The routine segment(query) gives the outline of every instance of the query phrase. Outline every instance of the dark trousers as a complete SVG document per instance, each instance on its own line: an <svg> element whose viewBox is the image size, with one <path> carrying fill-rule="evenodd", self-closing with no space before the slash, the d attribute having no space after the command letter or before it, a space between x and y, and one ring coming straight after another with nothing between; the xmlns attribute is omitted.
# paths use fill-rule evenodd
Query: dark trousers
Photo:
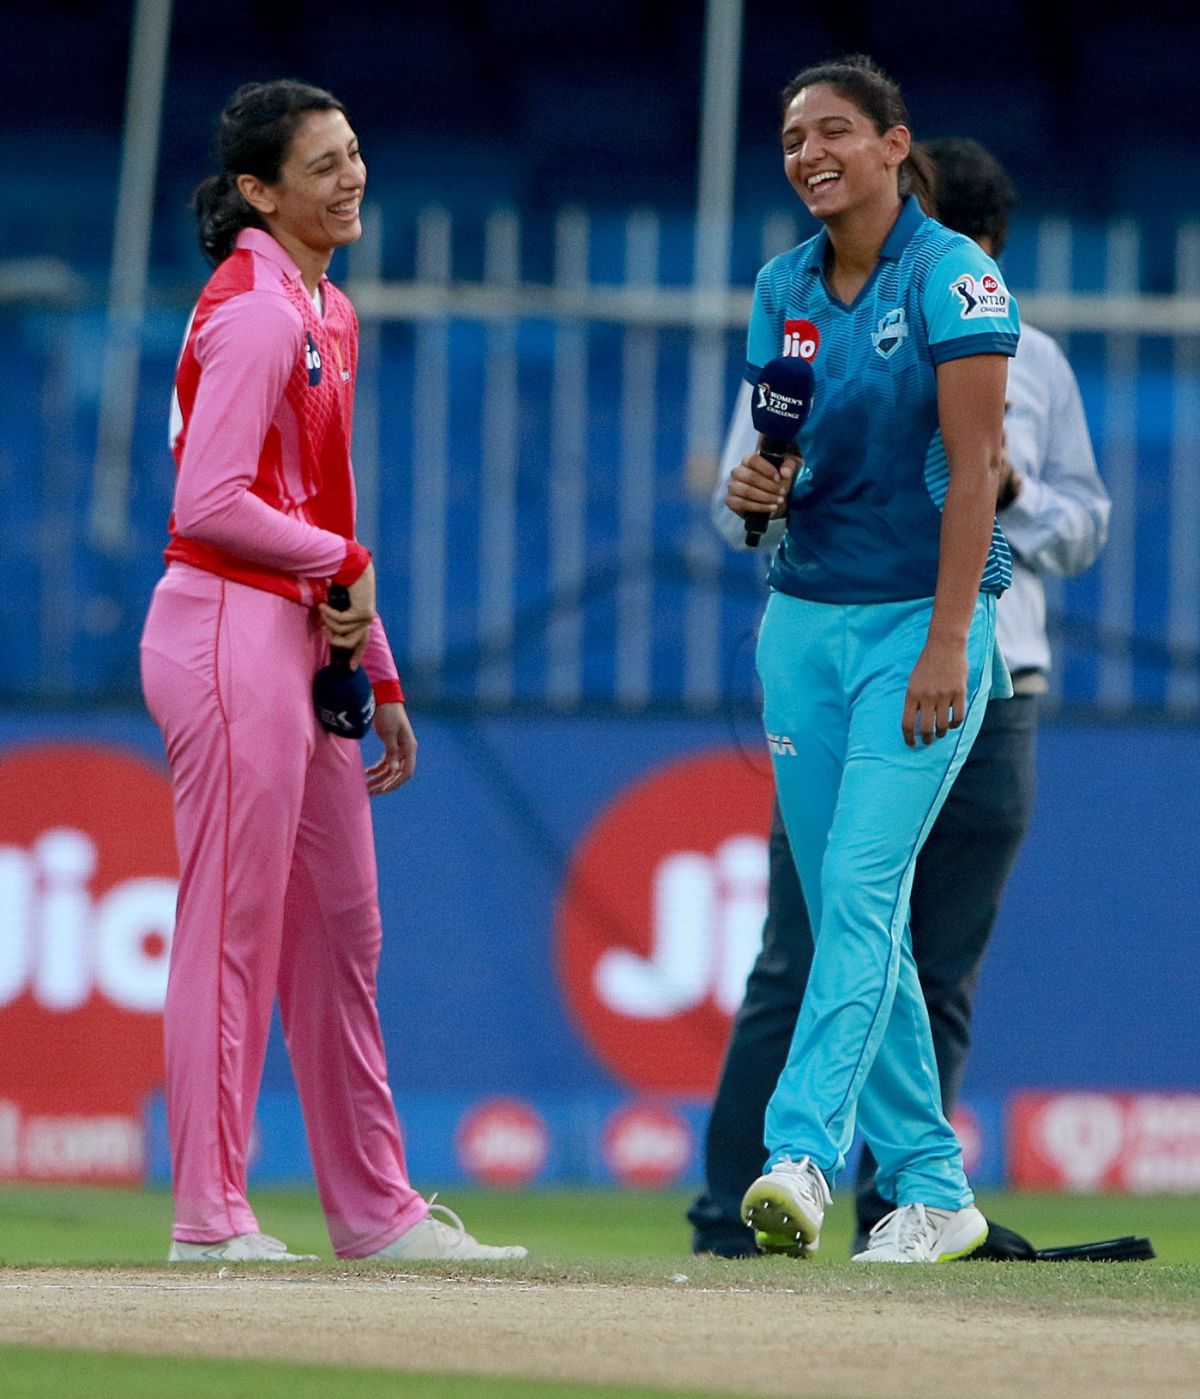
<svg viewBox="0 0 1200 1399"><path fill-rule="evenodd" d="M972 1005L982 960L998 912L1003 890L1031 817L1035 793L1036 697L1019 696L991 702L975 743L917 860L910 911L913 951L930 1018L945 1111L949 1114L959 1094L969 1046ZM768 906L761 951L748 978L745 999L736 1017L711 1114L705 1144L706 1186L689 1210L694 1251L747 1251L751 1239L740 1218L741 1198L766 1164L762 1130L766 1106L784 1065L812 961L813 943L810 923L777 803L771 828ZM865 1149L859 1164L857 1207L860 1233L895 1207L874 1191L874 1162Z"/></svg>

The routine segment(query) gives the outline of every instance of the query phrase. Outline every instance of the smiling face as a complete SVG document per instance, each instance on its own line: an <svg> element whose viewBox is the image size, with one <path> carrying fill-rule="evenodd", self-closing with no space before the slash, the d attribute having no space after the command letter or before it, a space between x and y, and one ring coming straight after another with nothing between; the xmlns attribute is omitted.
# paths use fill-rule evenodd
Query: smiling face
<svg viewBox="0 0 1200 1399"><path fill-rule="evenodd" d="M897 124L880 135L873 121L846 97L826 83L802 88L787 106L781 136L786 176L812 215L826 222L861 208L873 209L897 201L897 172L911 149L911 136L907 127Z"/></svg>
<svg viewBox="0 0 1200 1399"><path fill-rule="evenodd" d="M269 185L249 175L238 176L237 185L244 197L263 217L272 235L294 254L304 252L327 261L334 249L352 242L361 235L360 207L367 173L356 136L343 112L336 110L306 112L297 127L277 181Z"/></svg>

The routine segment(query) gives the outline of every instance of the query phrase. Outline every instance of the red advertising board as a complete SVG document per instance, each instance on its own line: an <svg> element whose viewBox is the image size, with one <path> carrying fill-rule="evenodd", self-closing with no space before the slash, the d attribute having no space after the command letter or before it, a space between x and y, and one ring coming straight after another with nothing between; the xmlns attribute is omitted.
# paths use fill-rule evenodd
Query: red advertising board
<svg viewBox="0 0 1200 1399"><path fill-rule="evenodd" d="M1191 1193L1200 1190L1200 1094L1100 1093L1018 1093L1009 1101L1009 1179L1014 1186L1037 1189L1062 1189L1080 1192L1107 1190L1136 1193L1169 1192Z"/></svg>
<svg viewBox="0 0 1200 1399"><path fill-rule="evenodd" d="M122 750L99 746L48 744L6 751L0 758L0 1094L0 1178L128 1183L142 1178L142 1113L144 1095L162 1084L162 1010L177 888L170 788L164 773Z"/></svg>
<svg viewBox="0 0 1200 1399"><path fill-rule="evenodd" d="M760 946L768 877L767 839L773 790L765 755L756 763L738 751L724 750L685 757L648 774L621 793L600 815L575 849L558 912L558 966L565 999L584 1040L617 1079L637 1089L708 1096L715 1086L732 1018L743 997L746 977Z"/></svg>

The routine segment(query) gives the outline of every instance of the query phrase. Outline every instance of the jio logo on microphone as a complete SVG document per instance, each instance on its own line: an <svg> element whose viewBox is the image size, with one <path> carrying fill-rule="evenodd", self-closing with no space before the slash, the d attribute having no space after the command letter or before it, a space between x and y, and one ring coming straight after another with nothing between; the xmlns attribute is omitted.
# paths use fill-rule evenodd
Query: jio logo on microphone
<svg viewBox="0 0 1200 1399"><path fill-rule="evenodd" d="M617 796L578 843L564 886L557 918L558 969L565 999L584 1042L619 1080L638 1089L707 1095L715 1085L731 1022L760 943L768 880L767 836L773 795L769 772L755 770L737 750L723 750L685 757L645 776Z"/></svg>

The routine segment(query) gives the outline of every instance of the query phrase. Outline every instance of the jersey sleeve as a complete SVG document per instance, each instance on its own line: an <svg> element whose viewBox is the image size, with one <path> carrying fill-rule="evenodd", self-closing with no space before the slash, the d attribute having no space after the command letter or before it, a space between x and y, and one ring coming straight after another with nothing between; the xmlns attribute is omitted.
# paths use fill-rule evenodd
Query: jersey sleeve
<svg viewBox="0 0 1200 1399"><path fill-rule="evenodd" d="M367 646L363 656L363 665L371 682L377 704L404 702L404 692L381 618L377 614L371 621Z"/></svg>
<svg viewBox="0 0 1200 1399"><path fill-rule="evenodd" d="M758 274L754 292L748 333L744 378L751 384L756 383L765 365L780 353L781 340L774 300L771 294L771 271L774 263L768 263Z"/></svg>
<svg viewBox="0 0 1200 1399"><path fill-rule="evenodd" d="M274 508L253 492L263 445L303 344L303 323L280 296L248 291L219 305L197 336L195 349L200 375L178 472L174 504L175 527L180 535L212 545L249 562L263 564L313 578L334 576L348 583L362 573L369 555L352 541Z"/></svg>
<svg viewBox="0 0 1200 1399"><path fill-rule="evenodd" d="M971 239L956 241L931 269L921 298L931 356L935 365L971 355L988 354L1015 355L1021 329L1016 302L1006 286L995 262Z"/></svg>

